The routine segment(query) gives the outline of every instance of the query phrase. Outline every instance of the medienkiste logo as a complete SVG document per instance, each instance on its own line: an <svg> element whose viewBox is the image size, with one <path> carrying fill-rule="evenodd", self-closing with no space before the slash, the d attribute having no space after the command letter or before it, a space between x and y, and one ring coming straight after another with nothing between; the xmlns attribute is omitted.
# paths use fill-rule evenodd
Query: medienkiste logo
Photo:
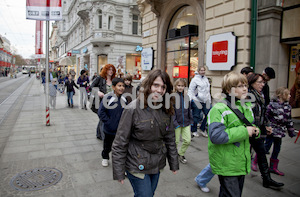
<svg viewBox="0 0 300 197"><path fill-rule="evenodd" d="M226 40L227 41L213 42L212 47L212 63L226 63L228 59L228 41Z"/></svg>

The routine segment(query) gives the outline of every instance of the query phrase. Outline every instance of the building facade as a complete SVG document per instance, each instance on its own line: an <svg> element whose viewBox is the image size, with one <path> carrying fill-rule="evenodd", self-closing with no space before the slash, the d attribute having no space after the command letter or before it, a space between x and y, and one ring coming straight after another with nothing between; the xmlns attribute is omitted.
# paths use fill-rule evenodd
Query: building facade
<svg viewBox="0 0 300 197"><path fill-rule="evenodd" d="M140 71L140 52L136 52L137 46L141 45L142 40L141 35L141 22L140 13L137 6L136 1L130 0L95 1L91 0L73 0L69 1L62 1L63 13L63 20L57 23L57 35L61 38L56 40L54 45L51 46L52 50L55 50L58 57L58 65L63 65L67 73L70 69L74 69L77 74L83 69L87 70L90 76L95 72L99 73L103 65L110 63L114 65L117 69L119 74L124 74L129 73L134 74Z"/></svg>
<svg viewBox="0 0 300 197"><path fill-rule="evenodd" d="M265 67L270 66L276 71L276 78L269 82L271 93L278 87L283 86L291 88L295 80L296 75L295 70L296 64L299 60L300 28L296 21L299 19L300 7L299 1L295 0L286 1L274 0L211 0L207 1L203 0L137 0L142 19L143 39L143 48L152 47L154 50L154 68L158 68L165 69L172 77L173 82L180 76L189 80L193 77L193 72L200 66L207 66L207 74L211 79L212 94L213 96L220 92L221 82L224 75L232 70L240 72L241 68L248 66L252 67L257 73L261 73ZM234 36L236 41L232 49L234 54L230 54L229 44L225 46L226 50L220 51L214 51L219 47L225 47L219 45L227 42L231 42L230 38L221 42L210 42L212 38L220 39L223 35L227 35L228 33ZM230 55L234 55L234 64L224 69L222 65ZM142 72L147 75L147 70ZM214 59L215 54L219 56ZM225 52L220 56L220 52Z"/></svg>
<svg viewBox="0 0 300 197"><path fill-rule="evenodd" d="M11 51L11 45L9 40L3 36L0 35L0 71L1 73L5 71L9 71L13 67L15 67L15 59L12 54Z"/></svg>

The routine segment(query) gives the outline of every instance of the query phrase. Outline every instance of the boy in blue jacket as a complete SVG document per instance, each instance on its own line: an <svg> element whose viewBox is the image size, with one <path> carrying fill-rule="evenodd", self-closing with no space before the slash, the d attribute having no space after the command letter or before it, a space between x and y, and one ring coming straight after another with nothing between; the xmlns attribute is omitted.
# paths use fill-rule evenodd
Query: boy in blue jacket
<svg viewBox="0 0 300 197"><path fill-rule="evenodd" d="M103 121L104 125L104 129L103 129L105 136L103 144L102 159L102 166L106 167L108 166L109 154L111 151L112 144L114 140L120 119L124 108L124 104L128 104L127 103L126 99L122 95L125 89L125 84L123 79L119 78L114 78L112 81L112 85L113 91L109 93L104 96L102 101L98 110L98 114L99 118Z"/></svg>

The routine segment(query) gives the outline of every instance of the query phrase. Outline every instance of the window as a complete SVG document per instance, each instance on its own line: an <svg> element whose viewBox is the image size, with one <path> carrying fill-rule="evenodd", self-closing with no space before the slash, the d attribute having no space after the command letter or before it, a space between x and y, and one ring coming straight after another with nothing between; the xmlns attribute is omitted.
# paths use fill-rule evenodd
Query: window
<svg viewBox="0 0 300 197"><path fill-rule="evenodd" d="M113 16L109 16L108 21L108 29L111 30L112 30L113 24Z"/></svg>
<svg viewBox="0 0 300 197"><path fill-rule="evenodd" d="M178 30L184 26L187 25L198 26L198 21L195 12L194 8L190 6L184 6L178 10L172 18L169 26L169 30L166 36L167 40L166 41L166 69L169 75L173 77L171 79L173 83L179 78L185 78L189 84L190 81L198 67L198 41L199 39L196 33L192 35L188 34L185 37L178 35ZM170 35L170 30L176 30L176 31L171 34Z"/></svg>
<svg viewBox="0 0 300 197"><path fill-rule="evenodd" d="M137 35L138 33L138 15L133 15L133 20L132 25L133 23L132 28L132 34Z"/></svg>
<svg viewBox="0 0 300 197"><path fill-rule="evenodd" d="M102 10L98 10L98 28L101 29L102 27Z"/></svg>

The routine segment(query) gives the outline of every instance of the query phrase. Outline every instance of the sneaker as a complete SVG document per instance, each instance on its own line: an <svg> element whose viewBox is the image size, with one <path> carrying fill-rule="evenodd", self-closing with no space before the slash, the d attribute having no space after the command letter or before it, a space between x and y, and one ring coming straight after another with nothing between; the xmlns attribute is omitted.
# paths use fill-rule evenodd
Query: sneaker
<svg viewBox="0 0 300 197"><path fill-rule="evenodd" d="M103 167L107 167L108 165L108 159L102 159L102 165Z"/></svg>
<svg viewBox="0 0 300 197"><path fill-rule="evenodd" d="M205 193L207 193L211 190L209 188L205 186L206 187L200 187L201 191Z"/></svg>
<svg viewBox="0 0 300 197"><path fill-rule="evenodd" d="M208 136L206 132L200 131L202 132L200 132L203 137L207 138Z"/></svg>
<svg viewBox="0 0 300 197"><path fill-rule="evenodd" d="M179 161L184 164L188 163L187 162L186 158L184 157L186 156L180 156L179 154Z"/></svg>
<svg viewBox="0 0 300 197"><path fill-rule="evenodd" d="M192 135L194 137L199 137L199 134L197 132L193 132Z"/></svg>

